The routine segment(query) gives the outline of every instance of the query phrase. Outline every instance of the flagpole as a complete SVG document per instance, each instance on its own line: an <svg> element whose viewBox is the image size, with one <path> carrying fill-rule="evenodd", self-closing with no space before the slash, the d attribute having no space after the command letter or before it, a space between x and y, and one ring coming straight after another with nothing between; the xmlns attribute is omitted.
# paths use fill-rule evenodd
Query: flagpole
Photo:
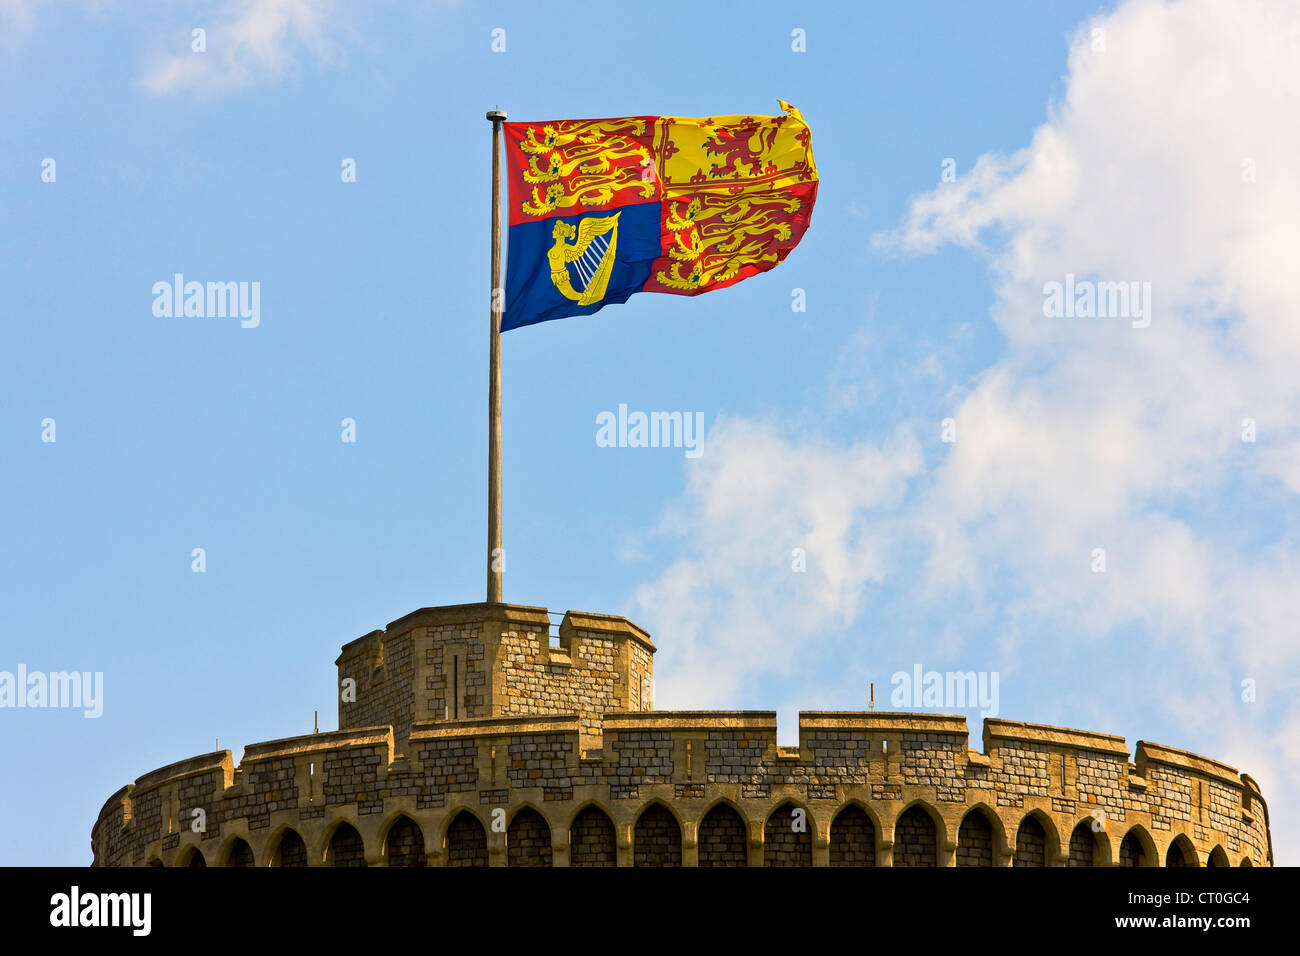
<svg viewBox="0 0 1300 956"><path fill-rule="evenodd" d="M500 140L502 123L508 116L503 110L496 109L487 112L486 117L492 124L491 294L490 307L489 440L488 505L487 604L502 603L502 565L504 558L502 547L502 499L501 476L502 449L501 392L500 308L502 304L501 273Z"/></svg>

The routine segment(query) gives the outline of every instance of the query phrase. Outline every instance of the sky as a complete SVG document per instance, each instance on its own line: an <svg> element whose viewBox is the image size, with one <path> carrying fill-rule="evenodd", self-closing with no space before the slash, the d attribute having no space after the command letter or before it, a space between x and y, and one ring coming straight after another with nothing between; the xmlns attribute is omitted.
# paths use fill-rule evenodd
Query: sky
<svg viewBox="0 0 1300 956"><path fill-rule="evenodd" d="M1268 801L1277 861L1292 864L1300 851L1300 656L1294 600L1300 578L1300 294L1294 281L1300 244L1300 7L1278 0L999 4L663 3L616 18L604 4L349 3L320 0L0 0L0 671L103 673L102 711L0 708L0 864L89 864L91 827L106 797L149 770L192 755L269 740L336 726L334 659L340 646L419 607L476 602L484 595L491 108L524 120L640 115L778 114L777 98L798 106L810 127L821 184L808 235L778 269L696 298L643 294L597 313L513 330L503 337L505 599L513 603L627 615L654 635L657 708L777 710L781 743L796 743L799 710L890 707L896 674L920 669L997 675L997 717L1094 730L1203 753L1253 775ZM598 445L596 419L620 407L703 414L704 452ZM187 279L258 283L258 321L155 315L154 283ZM1073 282L1134 283L1128 313L1050 315L1048 288ZM978 749L982 708L899 706L965 714Z"/></svg>

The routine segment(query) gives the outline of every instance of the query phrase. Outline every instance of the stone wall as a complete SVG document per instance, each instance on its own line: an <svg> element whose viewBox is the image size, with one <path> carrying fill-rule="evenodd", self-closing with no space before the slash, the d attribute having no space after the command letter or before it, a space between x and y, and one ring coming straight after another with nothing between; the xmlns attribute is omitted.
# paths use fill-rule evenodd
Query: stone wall
<svg viewBox="0 0 1300 956"><path fill-rule="evenodd" d="M965 815L959 828L956 866L967 867L992 866L995 854L994 834L989 819L984 813L974 812Z"/></svg>
<svg viewBox="0 0 1300 956"><path fill-rule="evenodd" d="M401 730L409 725L414 716L415 705L413 639L410 633L396 634L386 639L383 632L376 631L344 647L338 662L341 676L345 673L356 684L344 693L341 687L339 715L341 729L391 725ZM345 696L351 698L344 704Z"/></svg>
<svg viewBox="0 0 1300 956"><path fill-rule="evenodd" d="M554 642L547 609L515 605L463 605L419 610L345 645L336 661L340 688L338 712L340 730L391 725L397 754L406 754L413 724L524 716L578 714L581 749L601 746L601 718L607 712L649 710L652 706L654 646L645 632L623 617L566 611Z"/></svg>
<svg viewBox="0 0 1300 956"><path fill-rule="evenodd" d="M1119 737L1001 720L985 721L983 752L969 749L965 718L924 714L801 713L798 747L777 747L775 714L764 712L627 712L605 713L595 747L579 714L411 722L401 753L392 726L354 728L248 746L237 769L228 751L198 757L149 773L108 799L92 832L95 865L213 865L355 862L397 866L421 858L429 865L1039 865L1165 865L1176 840L1191 864L1271 865L1266 804L1253 780L1214 760L1140 741L1133 762ZM206 831L191 829L194 809L205 811Z"/></svg>
<svg viewBox="0 0 1300 956"><path fill-rule="evenodd" d="M576 714L580 715L580 732L585 738L599 738L601 717L606 712L623 709L622 701L627 692L628 676L619 672L618 646L615 640L590 631L575 631L564 646L551 647L549 629L521 627L503 633L501 644L500 666L507 690L500 711L501 715Z"/></svg>
<svg viewBox="0 0 1300 956"><path fill-rule="evenodd" d="M734 808L725 803L718 803L701 819L698 830L698 866L706 867L746 866L748 859L749 841L745 821Z"/></svg>

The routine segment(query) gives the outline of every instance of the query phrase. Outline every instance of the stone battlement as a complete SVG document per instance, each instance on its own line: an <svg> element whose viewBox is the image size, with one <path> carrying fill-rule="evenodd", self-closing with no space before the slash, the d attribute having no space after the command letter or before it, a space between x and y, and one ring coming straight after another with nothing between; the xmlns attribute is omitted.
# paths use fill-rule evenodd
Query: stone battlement
<svg viewBox="0 0 1300 956"><path fill-rule="evenodd" d="M477 604L421 609L345 645L336 661L340 680L339 728L391 724L399 752L404 752L412 725L432 720L451 721L529 714L579 714L583 738L598 739L601 716L608 711L651 709L654 646L646 632L622 616L566 611L552 641L550 617L545 607Z"/></svg>
<svg viewBox="0 0 1300 956"><path fill-rule="evenodd" d="M341 687L356 679L356 700L340 702L340 730L251 744L236 768L229 750L191 758L144 775L107 800L91 833L95 865L1095 865L1272 865L1267 808L1255 781L1214 760L1140 740L1131 756L1123 737L991 718L983 724L983 752L971 749L965 717L923 713L801 712L797 747L778 746L774 711L652 711L637 681L648 680L653 643L624 618L567 613L554 643L544 609L471 605L421 610L345 646L338 660ZM369 713L390 718L366 727L357 722ZM452 717L450 695L465 712Z"/></svg>

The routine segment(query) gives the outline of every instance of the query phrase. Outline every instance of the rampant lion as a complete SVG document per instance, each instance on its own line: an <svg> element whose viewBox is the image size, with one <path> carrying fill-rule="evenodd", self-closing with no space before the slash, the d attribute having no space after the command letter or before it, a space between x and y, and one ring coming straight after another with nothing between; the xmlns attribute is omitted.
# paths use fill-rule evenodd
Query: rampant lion
<svg viewBox="0 0 1300 956"><path fill-rule="evenodd" d="M708 173L709 178L738 177L752 177L764 172L774 172L776 167L769 162L765 165L763 161L764 155L772 149L784 117L777 119L775 123L762 123L746 116L738 125L730 127L715 126L711 136L704 141L706 156L726 157L724 164L712 163ZM755 149L750 143L756 140L758 145ZM743 172L741 166L747 167Z"/></svg>

